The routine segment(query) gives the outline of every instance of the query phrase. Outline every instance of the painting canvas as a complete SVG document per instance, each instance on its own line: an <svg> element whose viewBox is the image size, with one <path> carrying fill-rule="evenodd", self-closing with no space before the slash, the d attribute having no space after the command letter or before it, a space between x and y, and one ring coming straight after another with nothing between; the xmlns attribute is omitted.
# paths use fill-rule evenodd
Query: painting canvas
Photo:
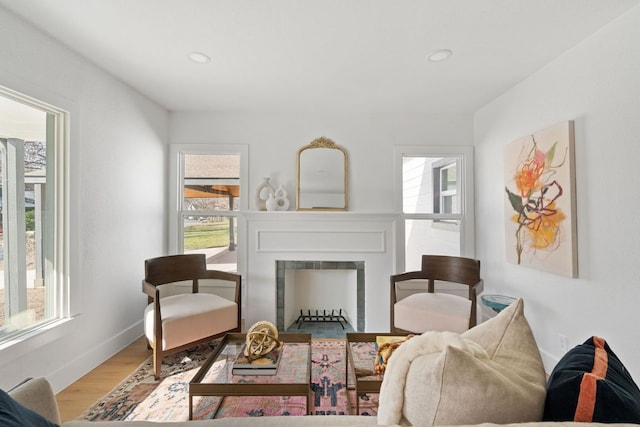
<svg viewBox="0 0 640 427"><path fill-rule="evenodd" d="M570 277L577 277L577 257L575 207L574 138L574 121L567 121L523 137L507 145L504 152L505 172L505 195L506 257L508 262Z"/></svg>

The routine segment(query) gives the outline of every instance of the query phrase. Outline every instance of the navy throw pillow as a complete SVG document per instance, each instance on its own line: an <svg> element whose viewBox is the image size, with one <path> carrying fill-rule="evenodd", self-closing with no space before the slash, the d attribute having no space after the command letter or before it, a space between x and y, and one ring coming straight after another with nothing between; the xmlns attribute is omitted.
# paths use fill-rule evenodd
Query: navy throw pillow
<svg viewBox="0 0 640 427"><path fill-rule="evenodd" d="M567 421L613 423L640 423L640 390L623 364L610 348L604 339L599 337L591 337L581 345L575 347L562 358L552 372L548 381L543 421Z"/></svg>
<svg viewBox="0 0 640 427"><path fill-rule="evenodd" d="M25 407L16 401L8 394L4 391L0 389L0 426L7 427L22 427L26 426L35 427L57 427L57 425L49 421L37 413Z"/></svg>

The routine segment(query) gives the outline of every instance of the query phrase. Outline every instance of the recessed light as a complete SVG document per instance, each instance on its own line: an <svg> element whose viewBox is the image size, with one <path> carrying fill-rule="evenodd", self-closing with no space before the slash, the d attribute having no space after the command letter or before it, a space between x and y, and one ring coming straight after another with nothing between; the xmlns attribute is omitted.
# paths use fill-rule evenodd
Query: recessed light
<svg viewBox="0 0 640 427"><path fill-rule="evenodd" d="M201 52L193 52L189 53L188 58L192 61L201 64L205 64L210 62L211 58L207 55Z"/></svg>
<svg viewBox="0 0 640 427"><path fill-rule="evenodd" d="M441 49L433 52L428 55L427 58L429 61L436 62L440 62L445 60L449 58L453 53L451 50L447 49Z"/></svg>

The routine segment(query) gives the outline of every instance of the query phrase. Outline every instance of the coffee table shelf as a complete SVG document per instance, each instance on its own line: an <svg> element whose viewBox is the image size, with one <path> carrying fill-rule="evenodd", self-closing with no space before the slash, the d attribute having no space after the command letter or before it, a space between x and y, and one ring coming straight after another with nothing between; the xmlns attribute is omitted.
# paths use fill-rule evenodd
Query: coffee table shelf
<svg viewBox="0 0 640 427"><path fill-rule="evenodd" d="M354 372L355 379L356 403L356 414L359 414L359 402L361 393L379 393L383 379L383 375L376 374L374 370L374 366L376 351L375 347L376 337L381 336L396 336L399 334L389 333L356 333L346 333L347 361L346 366L347 389L349 386L349 367L351 366Z"/></svg>
<svg viewBox="0 0 640 427"><path fill-rule="evenodd" d="M245 334L234 333L225 335L220 343L198 371L189 384L189 419L193 419L193 397L201 396L307 396L307 415L311 410L311 334L288 333L279 335L279 340L283 342L283 353L276 375L233 375L232 370L234 361L241 350L246 338Z"/></svg>

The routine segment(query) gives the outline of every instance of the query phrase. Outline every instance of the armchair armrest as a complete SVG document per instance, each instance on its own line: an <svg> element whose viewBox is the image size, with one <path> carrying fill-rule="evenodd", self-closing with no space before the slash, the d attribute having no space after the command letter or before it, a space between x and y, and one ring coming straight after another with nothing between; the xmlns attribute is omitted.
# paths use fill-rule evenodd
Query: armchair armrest
<svg viewBox="0 0 640 427"><path fill-rule="evenodd" d="M142 280L142 292L148 296L148 304L150 304L154 300L159 298L159 290L157 286L144 280Z"/></svg>
<svg viewBox="0 0 640 427"><path fill-rule="evenodd" d="M472 286L471 288L476 296L483 292L484 288L484 283L483 279L480 279L477 283Z"/></svg>

